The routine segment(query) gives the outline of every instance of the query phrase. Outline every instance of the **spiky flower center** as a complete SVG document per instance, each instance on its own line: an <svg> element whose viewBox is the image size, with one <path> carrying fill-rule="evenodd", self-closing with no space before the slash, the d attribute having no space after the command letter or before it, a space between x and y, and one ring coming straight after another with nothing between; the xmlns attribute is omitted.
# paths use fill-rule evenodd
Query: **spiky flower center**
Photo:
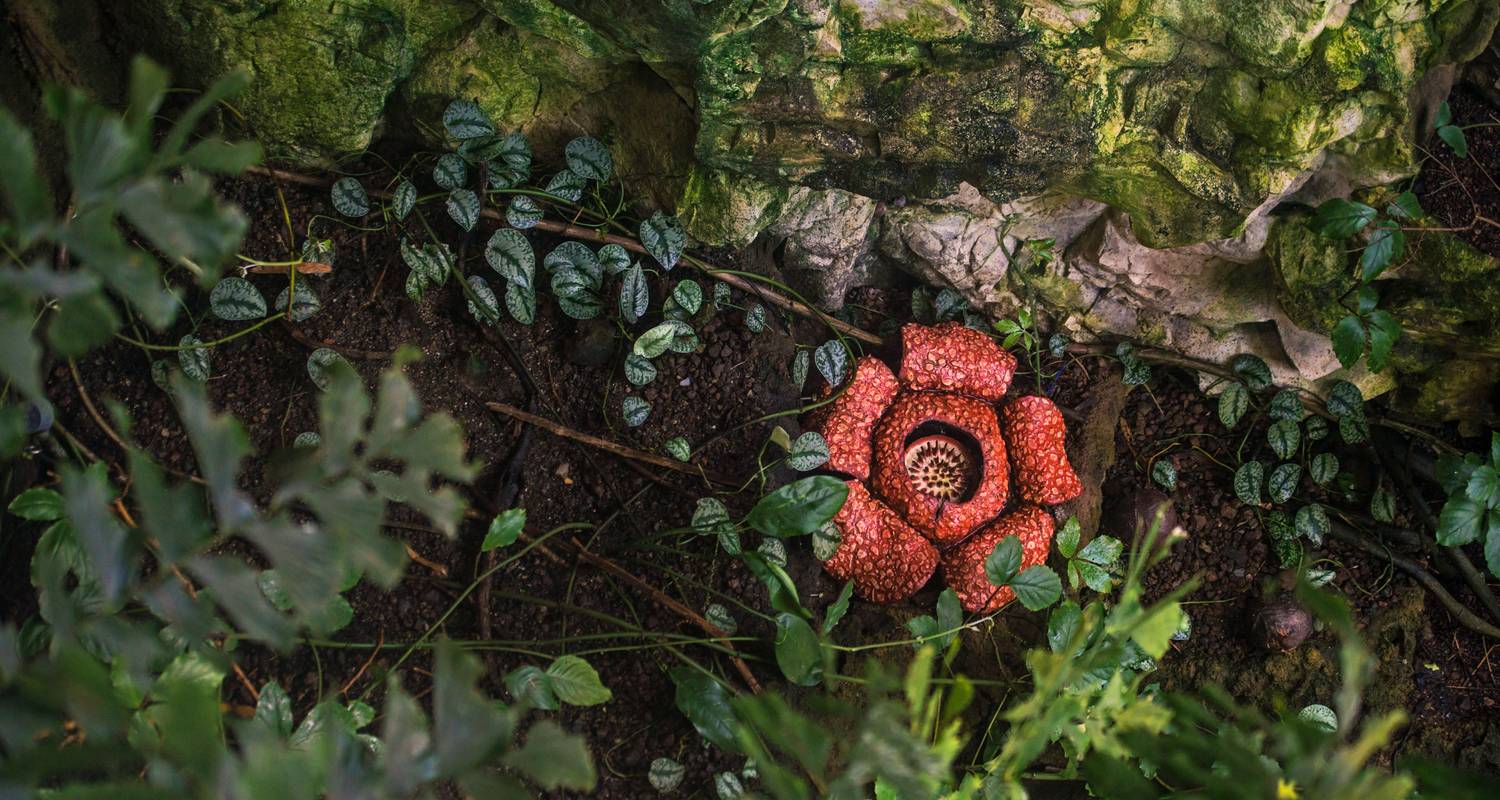
<svg viewBox="0 0 1500 800"><path fill-rule="evenodd" d="M949 436L933 435L916 440L909 445L904 456L904 465L915 488L922 493L946 501L957 501L968 494L974 482L974 465L969 453L959 442Z"/></svg>

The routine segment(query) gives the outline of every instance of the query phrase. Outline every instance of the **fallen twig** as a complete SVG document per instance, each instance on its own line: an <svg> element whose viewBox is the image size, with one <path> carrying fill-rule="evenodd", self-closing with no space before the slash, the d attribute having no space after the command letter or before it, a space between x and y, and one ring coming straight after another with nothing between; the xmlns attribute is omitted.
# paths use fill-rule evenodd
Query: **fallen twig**
<svg viewBox="0 0 1500 800"><path fill-rule="evenodd" d="M697 466L675 461L665 457L621 445L603 438L580 432L539 416L503 403L489 402L486 406L492 410L544 429L553 434L597 448L621 457L650 464L697 477L726 486L732 486L736 483L724 477L716 476Z"/></svg>

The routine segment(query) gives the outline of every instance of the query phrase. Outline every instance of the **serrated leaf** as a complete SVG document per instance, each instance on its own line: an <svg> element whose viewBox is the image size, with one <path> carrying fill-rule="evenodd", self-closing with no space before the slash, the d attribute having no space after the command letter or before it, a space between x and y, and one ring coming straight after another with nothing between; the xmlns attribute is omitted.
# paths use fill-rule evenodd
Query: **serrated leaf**
<svg viewBox="0 0 1500 800"><path fill-rule="evenodd" d="M365 216L369 212L368 195L358 179L351 177L344 177L335 182L331 189L332 204L337 212L344 216L356 218Z"/></svg>
<svg viewBox="0 0 1500 800"><path fill-rule="evenodd" d="M485 112L473 100L452 100L445 110L442 119L445 130L455 139L462 140L476 138L493 134L495 129Z"/></svg>
<svg viewBox="0 0 1500 800"><path fill-rule="evenodd" d="M1074 558L1081 538L1081 526L1076 516L1069 516L1057 533L1054 544L1059 554L1068 559Z"/></svg>
<svg viewBox="0 0 1500 800"><path fill-rule="evenodd" d="M464 159L455 153L447 153L439 157L433 169L432 176L435 183L442 189L451 190L463 187L467 180L467 165Z"/></svg>
<svg viewBox="0 0 1500 800"><path fill-rule="evenodd" d="M417 191L415 185L409 180L403 178L398 184L394 191L391 203L391 209L396 221L404 220L414 208L417 200Z"/></svg>
<svg viewBox="0 0 1500 800"><path fill-rule="evenodd" d="M1383 371L1388 362L1389 354L1403 333L1400 324L1392 314L1383 310L1375 310L1367 316L1370 349L1368 363L1370 370L1377 373Z"/></svg>
<svg viewBox="0 0 1500 800"><path fill-rule="evenodd" d="M294 322L303 322L317 314L321 309L321 301L305 281L297 281L295 289L296 298L288 313L288 318ZM274 301L274 307L277 312L288 310L288 300L291 287L283 287Z"/></svg>
<svg viewBox="0 0 1500 800"><path fill-rule="evenodd" d="M990 584L998 587L1006 585L1017 576L1020 569L1022 556L1022 546L1019 538L1015 536L1007 536L998 543L987 556L984 565L985 575Z"/></svg>
<svg viewBox="0 0 1500 800"><path fill-rule="evenodd" d="M179 350L177 352L180 366L184 374L189 378L200 383L206 382L211 377L211 357L209 348L196 346L202 344L201 340L189 333L183 336L178 343Z"/></svg>
<svg viewBox="0 0 1500 800"><path fill-rule="evenodd" d="M1257 505L1261 502L1261 489L1265 479L1265 468L1261 462L1252 460L1244 463L1236 470L1233 483L1236 497L1246 504Z"/></svg>
<svg viewBox="0 0 1500 800"><path fill-rule="evenodd" d="M650 403L642 398L634 396L626 396L622 402L622 416L627 425L631 427L637 427L645 423L649 417L652 407Z"/></svg>
<svg viewBox="0 0 1500 800"><path fill-rule="evenodd" d="M1330 334L1335 354L1343 368L1351 368L1363 355L1366 343L1366 332L1363 324L1357 316L1347 315L1338 322Z"/></svg>
<svg viewBox="0 0 1500 800"><path fill-rule="evenodd" d="M1249 393L1243 385L1238 383L1232 383L1221 393L1218 399L1218 415L1221 422L1228 428L1234 428L1243 416L1248 408L1249 404Z"/></svg>
<svg viewBox="0 0 1500 800"><path fill-rule="evenodd" d="M666 270L670 271L681 257L686 237L680 221L674 216L668 216L657 210L649 219L642 222L639 229L639 239L650 255Z"/></svg>
<svg viewBox="0 0 1500 800"><path fill-rule="evenodd" d="M619 290L619 308L621 315L627 323L633 324L639 321L646 313L649 307L650 295L645 275L640 265L636 264L625 271Z"/></svg>
<svg viewBox="0 0 1500 800"><path fill-rule="evenodd" d="M608 149L601 141L588 137L580 137L569 142L565 149L565 157L569 170L585 179L603 182L608 180L612 174L613 168L612 158Z"/></svg>
<svg viewBox="0 0 1500 800"><path fill-rule="evenodd" d="M1419 220L1424 214L1417 196L1411 190L1400 193L1387 207L1387 212L1393 217L1409 220Z"/></svg>
<svg viewBox="0 0 1500 800"><path fill-rule="evenodd" d="M597 672L587 661L580 657L572 655L563 655L554 660L546 672L551 683L551 687L560 700L571 705L580 706L598 705L609 701L612 697L612 692L603 685Z"/></svg>
<svg viewBox="0 0 1500 800"><path fill-rule="evenodd" d="M1029 568L1016 575L1008 584L1024 607L1031 611L1038 611L1055 603L1061 598L1062 586L1059 576L1047 566L1038 565Z"/></svg>
<svg viewBox="0 0 1500 800"><path fill-rule="evenodd" d="M1295 492L1301 477L1301 466L1294 463L1283 463L1273 469L1268 480L1268 493L1272 502L1278 504L1287 502Z"/></svg>
<svg viewBox="0 0 1500 800"><path fill-rule="evenodd" d="M830 455L827 443L822 435L815 431L808 431L799 435L789 448L786 459L788 465L798 471L806 472L819 468L828 461Z"/></svg>
<svg viewBox="0 0 1500 800"><path fill-rule="evenodd" d="M1465 487L1465 493L1468 498L1489 508L1500 507L1500 474L1495 467L1488 465L1482 465L1475 468L1470 474L1469 480Z"/></svg>
<svg viewBox="0 0 1500 800"><path fill-rule="evenodd" d="M674 286L672 296L679 306L685 310L689 315L696 315L702 307L703 294L700 285L692 279L683 279Z"/></svg>
<svg viewBox="0 0 1500 800"><path fill-rule="evenodd" d="M1436 535L1439 544L1446 546L1462 546L1476 541L1482 532L1486 515L1484 506L1466 497L1450 497L1439 514L1438 527Z"/></svg>
<svg viewBox="0 0 1500 800"><path fill-rule="evenodd" d="M534 227L543 217L543 211L533 198L525 195L517 195L510 200L506 212L506 221L515 229L526 229Z"/></svg>
<svg viewBox="0 0 1500 800"><path fill-rule="evenodd" d="M1336 239L1347 239L1367 226L1377 217L1376 209L1364 204L1341 198L1333 198L1320 205L1308 222L1309 228L1325 236Z"/></svg>
<svg viewBox="0 0 1500 800"><path fill-rule="evenodd" d="M477 223L480 211L480 201L477 194L471 190L463 188L456 188L450 192L446 202L447 213L462 228L466 231L471 231Z"/></svg>
<svg viewBox="0 0 1500 800"><path fill-rule="evenodd" d="M1400 259L1404 251L1405 235L1394 220L1383 220L1376 228L1361 255L1361 276L1363 281L1367 283L1376 279L1392 262Z"/></svg>
<svg viewBox="0 0 1500 800"><path fill-rule="evenodd" d="M263 318L267 312L267 305L264 297L258 289L246 279L238 277L226 277L216 284L210 294L210 306L213 313L221 319L228 321L245 321Z"/></svg>

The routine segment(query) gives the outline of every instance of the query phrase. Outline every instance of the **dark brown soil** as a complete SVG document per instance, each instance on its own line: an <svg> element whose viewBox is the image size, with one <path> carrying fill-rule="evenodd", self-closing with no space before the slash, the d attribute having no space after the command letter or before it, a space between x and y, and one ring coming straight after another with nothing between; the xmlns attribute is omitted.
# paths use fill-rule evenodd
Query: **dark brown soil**
<svg viewBox="0 0 1500 800"><path fill-rule="evenodd" d="M1495 215L1500 206L1500 132L1500 112L1472 90L1461 86L1449 98L1453 124L1464 128L1468 149L1468 158L1459 158L1450 147L1434 136L1428 144L1429 158L1416 185L1416 191L1424 210L1443 225L1457 229L1455 235L1477 248L1493 256L1500 257L1500 216Z"/></svg>

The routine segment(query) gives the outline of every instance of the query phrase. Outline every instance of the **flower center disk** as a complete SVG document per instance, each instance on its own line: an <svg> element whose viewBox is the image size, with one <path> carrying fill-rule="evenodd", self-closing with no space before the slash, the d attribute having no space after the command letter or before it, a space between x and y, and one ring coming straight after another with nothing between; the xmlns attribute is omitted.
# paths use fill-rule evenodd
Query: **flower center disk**
<svg viewBox="0 0 1500 800"><path fill-rule="evenodd" d="M958 501L970 494L975 482L975 464L967 450L954 438L942 435L934 435L918 439L907 446L904 458L904 465L914 487L924 494L946 501Z"/></svg>

